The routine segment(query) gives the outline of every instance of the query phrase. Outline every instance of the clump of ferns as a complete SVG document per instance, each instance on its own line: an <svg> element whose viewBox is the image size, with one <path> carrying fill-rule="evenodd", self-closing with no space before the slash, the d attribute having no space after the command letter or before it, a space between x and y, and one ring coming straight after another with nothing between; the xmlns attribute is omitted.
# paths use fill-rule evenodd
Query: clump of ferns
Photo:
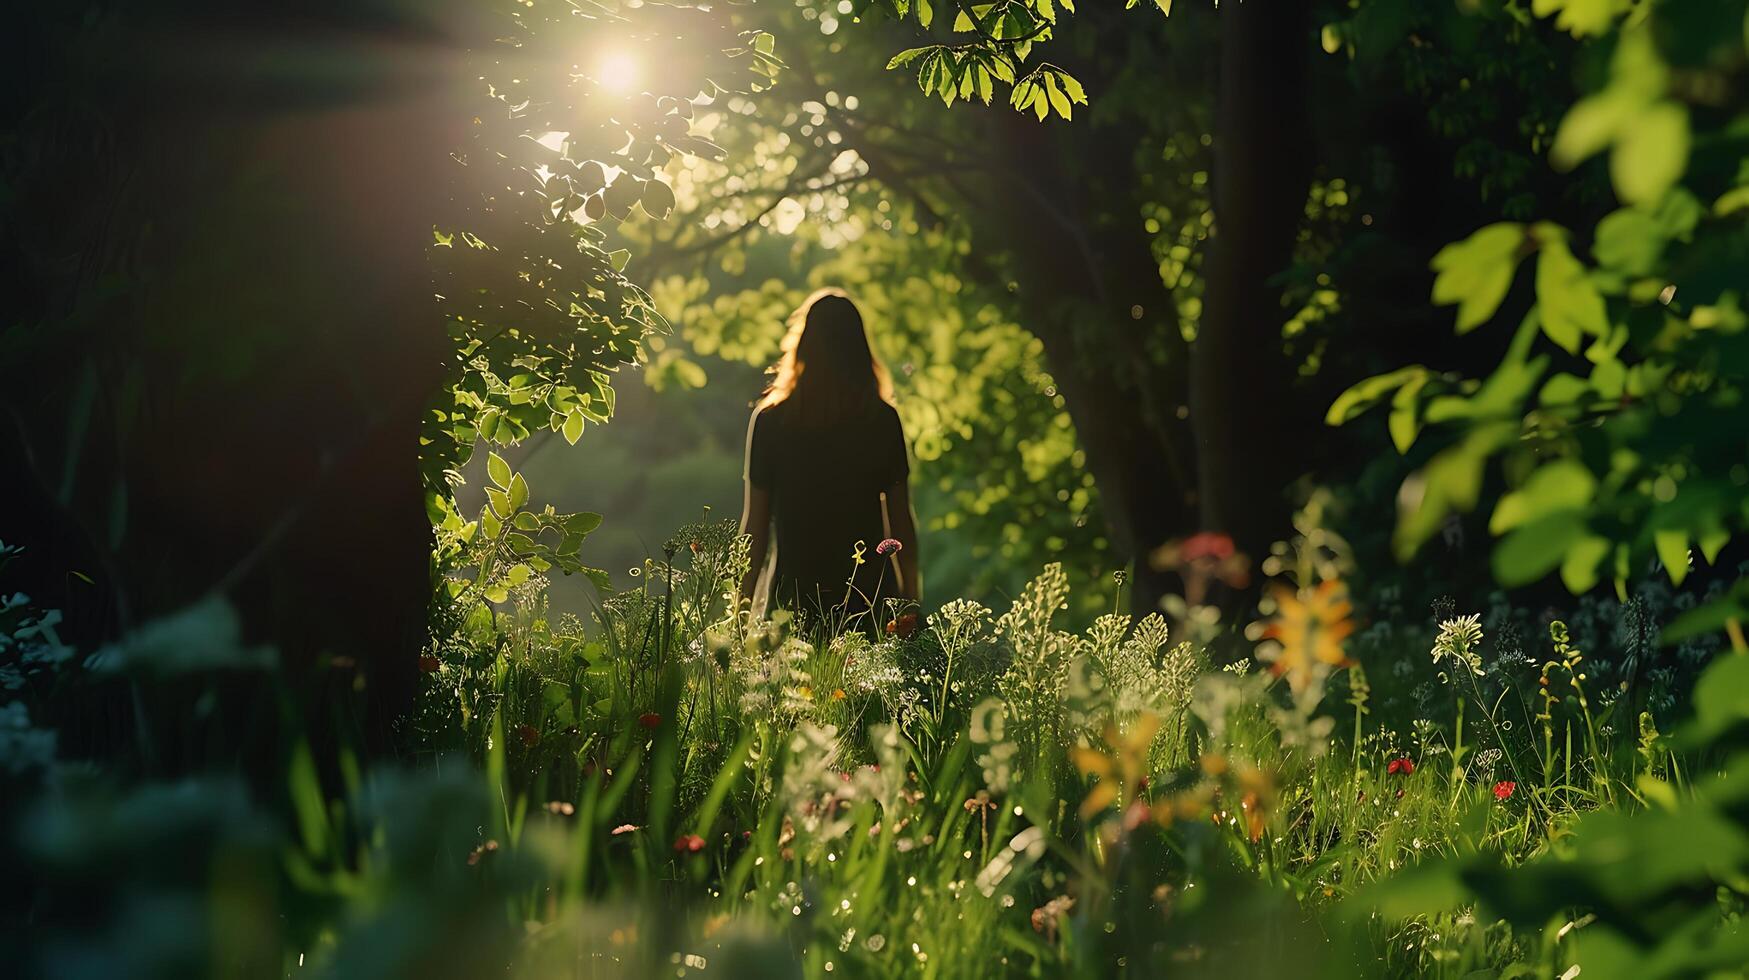
<svg viewBox="0 0 1749 980"><path fill-rule="evenodd" d="M1077 638L1054 628L1052 622L1057 612L1066 607L1069 585L1060 563L1051 563L1025 588L1009 610L996 621L995 633L1013 658L997 685L999 694L1011 710L1016 738L1028 755L1035 757L1047 746L1060 740L1062 733L1062 705L1070 665L1079 649Z"/></svg>

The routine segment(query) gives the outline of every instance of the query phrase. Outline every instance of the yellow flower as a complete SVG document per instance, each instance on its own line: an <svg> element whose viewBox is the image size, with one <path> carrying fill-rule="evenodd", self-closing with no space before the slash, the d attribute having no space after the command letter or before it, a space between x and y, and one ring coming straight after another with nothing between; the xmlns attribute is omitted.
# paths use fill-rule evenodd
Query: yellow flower
<svg viewBox="0 0 1749 980"><path fill-rule="evenodd" d="M1136 798L1144 787L1148 774L1148 751L1161 719L1153 713L1142 713L1126 735L1112 722L1104 727L1103 739L1110 748L1109 752L1092 747L1078 746L1072 749L1072 758L1083 776L1094 776L1098 780L1080 806L1080 816L1086 820L1115 802L1122 806L1123 800Z"/></svg>
<svg viewBox="0 0 1749 980"><path fill-rule="evenodd" d="M1343 650L1343 641L1354 631L1354 622L1349 618L1352 608L1345 586L1337 580L1327 580L1316 587L1294 590L1278 585L1273 592L1278 610L1263 635L1278 642L1274 648L1260 653L1277 676L1285 675L1296 693L1317 680L1330 668L1345 666L1350 663Z"/></svg>

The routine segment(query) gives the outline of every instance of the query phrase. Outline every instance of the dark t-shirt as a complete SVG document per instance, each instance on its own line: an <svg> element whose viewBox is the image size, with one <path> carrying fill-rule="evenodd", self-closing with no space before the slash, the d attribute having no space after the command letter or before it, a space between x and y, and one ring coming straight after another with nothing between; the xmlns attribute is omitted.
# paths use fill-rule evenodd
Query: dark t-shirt
<svg viewBox="0 0 1749 980"><path fill-rule="evenodd" d="M909 470L902 429L895 409L879 401L864 412L827 426L802 425L786 402L755 411L750 424L745 477L751 485L768 491L775 532L776 566L772 581L772 606L786 608L847 606L853 613L898 592L891 560L875 555L875 548L886 535L881 494L907 478ZM858 540L865 544L864 564L856 567L853 556ZM855 589L848 587L854 571Z"/></svg>

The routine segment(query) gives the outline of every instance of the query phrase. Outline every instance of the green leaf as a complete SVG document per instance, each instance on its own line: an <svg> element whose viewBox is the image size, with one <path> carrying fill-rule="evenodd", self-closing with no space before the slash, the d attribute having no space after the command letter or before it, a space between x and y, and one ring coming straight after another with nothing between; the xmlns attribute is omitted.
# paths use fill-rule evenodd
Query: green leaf
<svg viewBox="0 0 1749 980"><path fill-rule="evenodd" d="M1624 202L1637 203L1657 200L1679 180L1687 166L1690 143L1689 119L1686 107L1674 101L1664 100L1639 113L1622 127L1610 159L1610 172L1618 195Z"/></svg>
<svg viewBox="0 0 1749 980"><path fill-rule="evenodd" d="M1578 38L1605 33L1612 25L1617 15L1629 8L1628 0L1533 0L1532 10L1536 17L1546 17L1558 11L1556 26Z"/></svg>
<svg viewBox="0 0 1749 980"><path fill-rule="evenodd" d="M1720 551L1729 542L1731 535L1724 527L1715 527L1700 534L1697 543L1706 562L1710 564L1715 562Z"/></svg>
<svg viewBox="0 0 1749 980"><path fill-rule="evenodd" d="M1424 469L1405 480L1399 494L1399 517L1393 539L1393 551L1400 560L1408 560L1425 541L1436 532L1452 512L1467 512L1475 507L1480 494L1484 464L1491 454L1518 438L1518 423L1497 422L1479 425L1466 434L1460 442L1436 454Z"/></svg>
<svg viewBox="0 0 1749 980"><path fill-rule="evenodd" d="M1608 555L1612 547L1610 541L1593 533L1580 539L1570 546L1560 566L1560 572L1563 582L1572 594L1579 595L1589 591L1595 586L1599 578L1598 567Z"/></svg>
<svg viewBox="0 0 1749 980"><path fill-rule="evenodd" d="M673 211L676 201L673 191L663 181L652 179L645 183L641 199L641 206L645 212L653 218L664 219Z"/></svg>
<svg viewBox="0 0 1749 980"><path fill-rule="evenodd" d="M529 497L529 489L527 483L521 473L513 475L509 489L508 500L513 510L519 510L527 504Z"/></svg>
<svg viewBox="0 0 1749 980"><path fill-rule="evenodd" d="M1407 453L1417 437L1421 428L1418 410L1417 395L1430 376L1423 373L1412 378L1397 391L1392 400L1393 407L1388 417L1388 428L1394 444L1400 454Z"/></svg>
<svg viewBox="0 0 1749 980"><path fill-rule="evenodd" d="M1674 585L1680 585L1688 573L1689 565L1688 535L1686 531L1679 530L1654 530L1653 535L1654 550Z"/></svg>
<svg viewBox="0 0 1749 980"><path fill-rule="evenodd" d="M1627 375L1626 369L1619 360L1611 358L1598 362L1590 377L1592 387L1605 399L1618 399L1622 395Z"/></svg>
<svg viewBox="0 0 1749 980"><path fill-rule="evenodd" d="M1393 391L1398 389L1417 377L1425 379L1431 374L1423 365L1413 365L1369 378L1355 384L1338 396L1327 411L1325 420L1328 425L1337 426L1344 424L1366 411Z"/></svg>
<svg viewBox="0 0 1749 980"><path fill-rule="evenodd" d="M500 521L510 516L516 509L511 503L511 499L508 494L495 488L487 487L485 491L492 515Z"/></svg>
<svg viewBox="0 0 1749 980"><path fill-rule="evenodd" d="M694 389L703 389L708 382L708 377L703 367L694 361L686 358L675 358L669 363L668 367L673 377L683 388Z"/></svg>
<svg viewBox="0 0 1749 980"><path fill-rule="evenodd" d="M1577 101L1560 122L1550 152L1551 161L1557 170L1569 170L1613 143L1625 115L1633 110L1634 103L1618 94L1606 92Z"/></svg>
<svg viewBox="0 0 1749 980"><path fill-rule="evenodd" d="M1437 273L1432 293L1433 301L1439 305L1458 305L1457 332L1464 333L1489 320L1495 313L1510 287L1524 240L1524 225L1504 222L1484 227L1462 241L1445 246L1432 260L1432 268Z"/></svg>
<svg viewBox="0 0 1749 980"><path fill-rule="evenodd" d="M1051 106L1060 116L1066 120L1071 118L1071 104L1069 99L1061 90L1055 73L1045 73L1045 86Z"/></svg>
<svg viewBox="0 0 1749 980"><path fill-rule="evenodd" d="M1740 624L1749 621L1749 579L1740 579L1725 595L1679 615L1661 634L1661 643L1669 645L1697 636L1715 633L1725 629L1733 620ZM1749 657L1718 657L1709 672L1726 661L1749 665ZM1696 701L1700 698L1700 691L1707 683L1704 674L1696 689Z"/></svg>
<svg viewBox="0 0 1749 980"><path fill-rule="evenodd" d="M1584 266L1574 257L1564 241L1556 237L1543 240L1536 275L1536 288L1543 332L1554 342L1571 353L1577 353L1583 334L1606 335L1609 326L1602 296L1586 274Z"/></svg>
<svg viewBox="0 0 1749 980"><path fill-rule="evenodd" d="M288 791L292 802L306 854L312 856L324 856L328 849L330 828L324 794L308 742L300 739L294 747L287 772Z"/></svg>
<svg viewBox="0 0 1749 980"><path fill-rule="evenodd" d="M1084 87L1077 79L1065 72L1060 71L1056 73L1065 93L1073 102L1084 105L1088 104ZM1170 0L1166 0L1169 7Z"/></svg>
<svg viewBox="0 0 1749 980"><path fill-rule="evenodd" d="M1736 187L1722 194L1714 203L1713 210L1716 215L1722 217L1727 216L1741 210L1749 209L1749 185Z"/></svg>
<svg viewBox="0 0 1749 980"><path fill-rule="evenodd" d="M1749 656L1720 656L1709 665L1695 685L1693 697L1696 724L1713 729L1722 729L1734 722L1749 719Z"/></svg>
<svg viewBox="0 0 1749 980"><path fill-rule="evenodd" d="M1525 524L1512 531L1494 550L1492 558L1495 576L1501 585L1511 587L1528 584L1541 578L1560 564L1570 548L1583 539L1594 537L1588 531L1582 514L1575 511L1561 511Z"/></svg>
<svg viewBox="0 0 1749 980"><path fill-rule="evenodd" d="M1572 374L1563 372L1552 375L1544 385L1538 397L1539 403L1544 406L1560 406L1573 405L1591 396L1592 389L1586 380Z"/></svg>
<svg viewBox="0 0 1749 980"><path fill-rule="evenodd" d="M937 50L937 45L927 45L906 49L893 56L886 67L889 71L909 64L924 54Z"/></svg>
<svg viewBox="0 0 1749 980"><path fill-rule="evenodd" d="M1644 276L1652 271L1664 249L1665 241L1653 216L1647 211L1637 208L1622 208L1604 217L1596 227L1592 251L1600 265L1628 276Z"/></svg>
<svg viewBox="0 0 1749 980"><path fill-rule="evenodd" d="M586 535L599 527L603 521L602 514L587 512L580 512L574 514L566 515L561 522L567 535Z"/></svg>
<svg viewBox="0 0 1749 980"><path fill-rule="evenodd" d="M579 440L584 431L585 417L580 409L572 409L565 418L561 431L568 444L575 445Z"/></svg>
<svg viewBox="0 0 1749 980"><path fill-rule="evenodd" d="M1584 465L1573 459L1563 459L1546 464L1534 471L1521 487L1502 496L1490 518L1490 533L1500 535L1520 526L1562 511L1583 511L1589 507L1595 494L1596 479Z"/></svg>
<svg viewBox="0 0 1749 980"><path fill-rule="evenodd" d="M489 452L487 460L487 470L489 478L500 488L509 488L512 472L510 466L504 459L494 452Z"/></svg>

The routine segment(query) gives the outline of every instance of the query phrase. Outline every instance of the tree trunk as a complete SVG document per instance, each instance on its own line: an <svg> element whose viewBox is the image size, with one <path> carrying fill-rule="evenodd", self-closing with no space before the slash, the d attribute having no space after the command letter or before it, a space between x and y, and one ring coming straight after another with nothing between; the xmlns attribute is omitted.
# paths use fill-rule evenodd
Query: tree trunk
<svg viewBox="0 0 1749 980"><path fill-rule="evenodd" d="M4 361L6 433L15 469L4 483L40 521L6 530L5 541L30 548L29 591L47 605L77 605L80 591L100 590L106 608L81 640L96 643L217 592L238 607L247 643L274 645L304 697L307 732L332 739L343 724L386 752L394 720L411 704L430 595L429 544L417 458L421 418L444 376L447 339L432 299L426 248L448 205L448 156L466 132L458 52L418 16L360 13L338 4L276 15L163 13L137 7L94 30L45 17L22 43L64 53L49 64L26 61L17 108L30 152L6 182L24 191L6 213L4 248L30 264L18 296L44 327L10 348ZM273 711L249 721L275 753Z"/></svg>
<svg viewBox="0 0 1749 980"><path fill-rule="evenodd" d="M1212 180L1215 220L1206 262L1203 313L1191 356L1190 407L1198 460L1198 494L1204 528L1230 533L1242 549L1257 555L1289 531L1291 508L1285 486L1302 468L1295 430L1307 421L1282 411L1293 379L1292 367L1282 353L1282 289L1270 281L1291 263L1311 172L1311 135L1303 102L1311 41L1307 0L1251 0L1220 5L1220 76Z"/></svg>
<svg viewBox="0 0 1749 980"><path fill-rule="evenodd" d="M1184 354L1175 305L1163 282L1139 217L1100 224L1088 220L1087 198L1103 195L1129 196L1135 186L1136 130L1120 126L1074 133L1051 130L1020 114L1009 114L1000 122L1005 158L1012 161L1005 192L1014 203L990 206L989 213L1007 216L987 247L1008 250L1018 265L1018 321L1040 339L1098 489L1117 561L1132 561L1131 606L1136 616L1156 611L1174 582L1148 560L1154 549L1194 528L1194 470L1177 408L1184 403ZM1080 144L1077 153L1094 165L1089 173L1070 173L1064 165L1064 143L1071 138ZM1150 340L1168 350L1163 363L1150 353Z"/></svg>

